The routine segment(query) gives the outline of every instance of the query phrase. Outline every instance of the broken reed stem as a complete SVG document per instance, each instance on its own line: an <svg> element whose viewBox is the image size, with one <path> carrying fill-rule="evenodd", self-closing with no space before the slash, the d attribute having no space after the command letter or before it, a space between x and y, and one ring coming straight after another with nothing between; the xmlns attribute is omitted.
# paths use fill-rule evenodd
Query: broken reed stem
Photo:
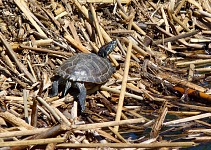
<svg viewBox="0 0 211 150"><path fill-rule="evenodd" d="M61 143L65 141L65 138L63 137L61 138L54 138L42 139L28 140L20 141L4 142L0 142L0 146L3 147L19 146L35 145L41 145L51 143Z"/></svg>
<svg viewBox="0 0 211 150"><path fill-rule="evenodd" d="M202 114L194 116L181 119L171 121L163 123L163 125L168 126L168 125L172 125L180 123L182 123L195 120L204 118L209 117L211 117L211 113L204 113L206 114Z"/></svg>
<svg viewBox="0 0 211 150"><path fill-rule="evenodd" d="M124 139L122 135L117 131L113 128L111 127L108 128L115 134L115 138L116 137L121 140L121 141L125 143L130 143L125 139Z"/></svg>
<svg viewBox="0 0 211 150"><path fill-rule="evenodd" d="M122 85L120 93L118 105L117 110L115 121L120 121L122 110L124 99L126 89L128 74L129 70L130 62L132 47L132 42L130 41L128 46L126 58L125 63L124 75L123 76ZM114 128L117 132L118 130L118 126L115 126Z"/></svg>
<svg viewBox="0 0 211 150"><path fill-rule="evenodd" d="M179 24L182 28L188 32L192 31L181 21L180 22L180 18L179 20L175 15L176 14L172 14L172 16L173 20Z"/></svg>
<svg viewBox="0 0 211 150"><path fill-rule="evenodd" d="M142 48L137 45L133 43L132 42L132 47L135 51L139 53L144 57L149 56L149 54L142 49ZM123 39L122 37L123 41L129 44L130 41L126 38L124 36Z"/></svg>
<svg viewBox="0 0 211 150"><path fill-rule="evenodd" d="M9 131L3 128L0 128L0 132L6 134L6 136L8 132L9 134ZM14 141L18 141L19 139L13 136L11 136L12 140ZM4 139L1 140L4 141ZM2 121L2 118L1 119Z"/></svg>
<svg viewBox="0 0 211 150"><path fill-rule="evenodd" d="M7 51L11 56L21 71L22 72L29 78L29 80L33 82L34 84L36 81L32 75L31 75L25 66L21 63L17 57L16 53L14 52L10 45L6 40L1 32L0 33L0 39L7 50Z"/></svg>
<svg viewBox="0 0 211 150"><path fill-rule="evenodd" d="M200 60L196 60L187 62L183 62L177 63L175 64L179 67L180 66L187 66L191 64L196 64L194 65L198 64L202 64L211 63L211 59L207 59L203 60L202 59Z"/></svg>
<svg viewBox="0 0 211 150"><path fill-rule="evenodd" d="M188 76L188 80L190 83L193 79L195 66L194 64L190 64L189 72Z"/></svg>
<svg viewBox="0 0 211 150"><path fill-rule="evenodd" d="M45 106L48 110L54 117L58 122L61 122L61 120L59 116L58 115L50 105L44 100L40 97L37 97L37 100Z"/></svg>
<svg viewBox="0 0 211 150"><path fill-rule="evenodd" d="M211 13L209 13L205 11L201 10L198 10L199 13L204 16L211 18Z"/></svg>
<svg viewBox="0 0 211 150"><path fill-rule="evenodd" d="M132 22L132 25L134 29L138 32L143 35L147 35L146 34L135 22ZM126 15L125 14L125 13L120 10L119 13L127 22L128 20L129 17Z"/></svg>
<svg viewBox="0 0 211 150"><path fill-rule="evenodd" d="M120 0L116 0L118 6L123 13L126 14L126 13L122 5Z"/></svg>
<svg viewBox="0 0 211 150"><path fill-rule="evenodd" d="M161 142L157 143L143 143L135 144L119 143L107 143L105 144L97 143L83 144L85 143L75 144L71 143L59 144L55 147L60 148L65 148L69 147L74 148L94 148L98 147L102 148L102 147L119 148L153 148L170 147L189 147L198 145L194 142Z"/></svg>
<svg viewBox="0 0 211 150"><path fill-rule="evenodd" d="M111 135L109 135L111 134L107 132L100 129L96 129L97 132L102 136L106 138L111 140L112 141L116 143L121 143L121 141L120 141L115 137ZM111 127L110 126L110 128L111 128Z"/></svg>
<svg viewBox="0 0 211 150"><path fill-rule="evenodd" d="M145 119L143 118L139 118L137 119L131 119L118 121L114 121L99 123L88 124L80 125L72 125L73 130L86 130L100 128L104 127L117 126L125 124L130 124L141 123L145 123Z"/></svg>
<svg viewBox="0 0 211 150"><path fill-rule="evenodd" d="M186 131L189 133L209 133L210 134L211 133L211 129L193 129Z"/></svg>
<svg viewBox="0 0 211 150"><path fill-rule="evenodd" d="M171 42L184 38L192 36L198 33L199 31L200 30L196 30L194 31L190 31L186 33L177 35L175 36L169 37L164 39L158 40L152 43L155 45L161 44L164 43Z"/></svg>
<svg viewBox="0 0 211 150"><path fill-rule="evenodd" d="M157 75L157 77L161 78L162 80L166 80L173 83L185 86L186 87L187 87L197 90L201 92L205 92L206 90L206 88L204 88L191 82L189 82L185 79L181 79L175 76L171 75L166 72L165 73L161 72L160 71Z"/></svg>
<svg viewBox="0 0 211 150"><path fill-rule="evenodd" d="M101 85L100 90L104 91L102 90L112 92L118 94L120 94L120 90L112 88L106 86L102 86ZM126 92L125 91L125 96L133 98L139 100L143 100L143 97L133 94Z"/></svg>
<svg viewBox="0 0 211 150"><path fill-rule="evenodd" d="M7 122L11 123L13 125L20 126L18 127L23 127L30 130L30 129L34 129L34 127L28 124L23 120L10 113L7 111L3 112L0 112L0 117L1 117Z"/></svg>
<svg viewBox="0 0 211 150"><path fill-rule="evenodd" d="M65 33L64 37L68 42L76 48L80 50L81 52L85 53L89 53L91 52L87 50L82 44L71 37L70 35L66 34Z"/></svg>
<svg viewBox="0 0 211 150"><path fill-rule="evenodd" d="M167 102L164 102L163 108L162 106L159 111L160 113L160 114L156 120L152 128L150 135L151 138L155 138L159 136L159 131L161 130L162 126L163 123L168 111L167 104Z"/></svg>
<svg viewBox="0 0 211 150"><path fill-rule="evenodd" d="M211 68L194 68L194 71L199 72L210 72L211 70Z"/></svg>
<svg viewBox="0 0 211 150"><path fill-rule="evenodd" d="M205 107L201 106L191 105L179 103L175 103L176 105L186 107L192 109L198 110L206 112L211 112L211 108L209 107Z"/></svg>
<svg viewBox="0 0 211 150"><path fill-rule="evenodd" d="M174 11L174 14L178 14L181 9L185 3L187 1L185 0L181 0L181 1L177 7Z"/></svg>
<svg viewBox="0 0 211 150"><path fill-rule="evenodd" d="M89 13L85 6L82 6L77 0L73 0L74 5L75 4L79 11L81 11L87 20L90 24L93 24L90 19ZM112 41L112 39L110 37L103 28L99 25L99 27L103 36L103 37L107 43L108 42ZM118 62L113 58L111 54L109 54L109 56L112 61L115 65L115 66L119 66Z"/></svg>
<svg viewBox="0 0 211 150"><path fill-rule="evenodd" d="M115 0L79 0L80 3L115 3ZM123 3L127 4L132 0L121 0L121 3Z"/></svg>
<svg viewBox="0 0 211 150"><path fill-rule="evenodd" d="M166 32L170 32L170 28L166 15L163 7L159 8L161 9L162 16L164 20ZM171 42L166 43L168 44L168 48L171 49Z"/></svg>
<svg viewBox="0 0 211 150"><path fill-rule="evenodd" d="M3 52L2 50L1 55L3 59L2 59L14 73L19 74L21 74L16 70L15 66L10 59L7 54L6 55L4 50Z"/></svg>
<svg viewBox="0 0 211 150"><path fill-rule="evenodd" d="M37 23L36 21L35 23L35 21L31 15L31 13L27 11L30 11L26 8L25 7L20 0L14 0L14 1L19 8L24 14L24 16L25 14L28 20L29 18L29 20L35 28L42 36L47 37L46 34L45 34Z"/></svg>
<svg viewBox="0 0 211 150"><path fill-rule="evenodd" d="M53 54L63 55L68 56L72 56L73 54L68 52L64 52L52 50L41 48L32 47L28 46L20 45L20 48L32 50L36 52L48 53Z"/></svg>
<svg viewBox="0 0 211 150"><path fill-rule="evenodd" d="M44 132L37 134L28 138L29 141L31 141L31 139L36 140L34 141L42 139L40 142L44 139L46 139L50 137L55 137L64 132L65 131L67 131L71 129L67 126L65 125L67 124L60 124L58 125L57 125L53 127L50 128ZM12 150L14 149L15 150L19 149L19 150L23 149L27 149L28 145L26 145L25 144L21 146L19 145L18 144L15 148L14 146ZM55 141L50 141L52 142L42 143L45 144L51 143L53 142L57 142ZM28 143L30 144L29 145L36 145L34 144ZM40 143L35 143L38 144ZM62 142L64 142L63 140Z"/></svg>
<svg viewBox="0 0 211 150"><path fill-rule="evenodd" d="M56 107L53 107L54 111L58 114L62 121L69 126L71 126L71 124L68 119L64 116L64 114L59 111Z"/></svg>
<svg viewBox="0 0 211 150"><path fill-rule="evenodd" d="M99 25L96 14L95 10L92 4L90 2L90 7L94 22L96 30L97 30L97 33L99 37L101 44L101 46L104 45L104 42L103 38Z"/></svg>
<svg viewBox="0 0 211 150"><path fill-rule="evenodd" d="M28 111L27 99L28 97L28 90L24 89L23 91L23 95L24 107L24 114L26 123L29 123L29 121L28 118L29 120Z"/></svg>
<svg viewBox="0 0 211 150"><path fill-rule="evenodd" d="M16 131L4 132L0 133L0 138L5 138L19 136L25 136L30 135L39 134L48 130L50 128L39 128L37 129L28 130Z"/></svg>

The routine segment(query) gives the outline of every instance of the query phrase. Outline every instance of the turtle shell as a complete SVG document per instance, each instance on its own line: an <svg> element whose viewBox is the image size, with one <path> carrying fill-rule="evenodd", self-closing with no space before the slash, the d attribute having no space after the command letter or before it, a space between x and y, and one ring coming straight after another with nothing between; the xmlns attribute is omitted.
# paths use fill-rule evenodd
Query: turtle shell
<svg viewBox="0 0 211 150"><path fill-rule="evenodd" d="M88 53L90 54L84 53L80 53L78 54L73 56L66 60L60 67L55 70L55 74L59 75L61 77L65 80L75 81L84 82L89 82L99 84L106 82L111 76L115 71L115 67L113 67L107 58L103 58L93 53Z"/></svg>

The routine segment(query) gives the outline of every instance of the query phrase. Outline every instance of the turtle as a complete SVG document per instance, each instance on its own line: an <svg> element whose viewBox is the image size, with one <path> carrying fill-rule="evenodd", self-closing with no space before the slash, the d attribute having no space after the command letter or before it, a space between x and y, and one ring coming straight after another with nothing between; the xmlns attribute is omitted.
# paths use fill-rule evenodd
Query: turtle
<svg viewBox="0 0 211 150"><path fill-rule="evenodd" d="M54 70L54 74L52 87L51 92L51 97L58 95L59 86L63 84L64 88L62 91L62 98L66 95L68 90L72 87L77 88L79 92L77 96L81 108L81 112L84 112L85 108L85 103L87 92L87 87L91 86L101 85L107 81L116 70L116 68L112 66L111 62L109 61L107 57L111 52L117 46L117 42L116 40L112 40L112 41L106 44L101 47L100 48L97 54L91 53L79 53L75 55L72 56L62 63L61 66Z"/></svg>

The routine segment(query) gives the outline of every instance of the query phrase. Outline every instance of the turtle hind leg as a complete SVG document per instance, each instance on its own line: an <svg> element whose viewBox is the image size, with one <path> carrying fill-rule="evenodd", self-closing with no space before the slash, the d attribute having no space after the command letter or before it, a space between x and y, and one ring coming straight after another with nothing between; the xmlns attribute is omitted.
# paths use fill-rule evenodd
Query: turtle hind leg
<svg viewBox="0 0 211 150"><path fill-rule="evenodd" d="M84 83L79 82L75 82L75 86L79 91L78 97L80 106L81 108L81 112L84 112L85 108L86 94L87 93Z"/></svg>
<svg viewBox="0 0 211 150"><path fill-rule="evenodd" d="M59 84L59 81L57 80L55 80L52 85L52 88L49 94L49 97L53 97L57 95L58 95L58 90L59 86L58 88Z"/></svg>

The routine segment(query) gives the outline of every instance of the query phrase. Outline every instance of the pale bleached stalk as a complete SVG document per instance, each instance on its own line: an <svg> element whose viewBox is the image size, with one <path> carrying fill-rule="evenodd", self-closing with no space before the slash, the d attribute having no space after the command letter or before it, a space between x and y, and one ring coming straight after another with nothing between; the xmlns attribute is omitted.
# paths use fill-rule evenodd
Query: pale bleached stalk
<svg viewBox="0 0 211 150"><path fill-rule="evenodd" d="M125 62L125 66L123 78L122 83L120 94L119 99L117 110L115 121L120 121L122 110L124 100L126 88L128 75L130 62L132 47L132 43L130 40L128 47L126 58ZM118 131L118 126L117 127L116 125L115 130Z"/></svg>
<svg viewBox="0 0 211 150"><path fill-rule="evenodd" d="M136 119L131 119L118 121L114 121L99 123L88 124L80 125L72 125L73 130L84 130L93 129L100 128L104 127L117 126L125 124L130 124L141 123L145 123L145 119L143 118L140 118Z"/></svg>
<svg viewBox="0 0 211 150"><path fill-rule="evenodd" d="M11 146L9 147L13 146L17 146L32 145L41 145L51 143L61 143L65 141L65 138L61 137L63 138L51 138L43 139L27 140L20 141L4 142L0 142L0 146L2 147Z"/></svg>
<svg viewBox="0 0 211 150"><path fill-rule="evenodd" d="M83 144L82 143L78 144L71 143L59 144L58 143L57 148L65 148L69 147L74 148L83 148L81 147L92 148L108 147L117 148L153 148L170 147L185 147L196 146L197 144L193 142L157 142L153 143L139 143L135 144L121 143L109 143L103 144L99 143Z"/></svg>
<svg viewBox="0 0 211 150"><path fill-rule="evenodd" d="M171 121L163 123L163 125L168 126L168 125L172 125L182 123L192 121L199 119L206 118L207 117L211 117L211 113L204 113L206 114L202 114L194 116L181 119Z"/></svg>

